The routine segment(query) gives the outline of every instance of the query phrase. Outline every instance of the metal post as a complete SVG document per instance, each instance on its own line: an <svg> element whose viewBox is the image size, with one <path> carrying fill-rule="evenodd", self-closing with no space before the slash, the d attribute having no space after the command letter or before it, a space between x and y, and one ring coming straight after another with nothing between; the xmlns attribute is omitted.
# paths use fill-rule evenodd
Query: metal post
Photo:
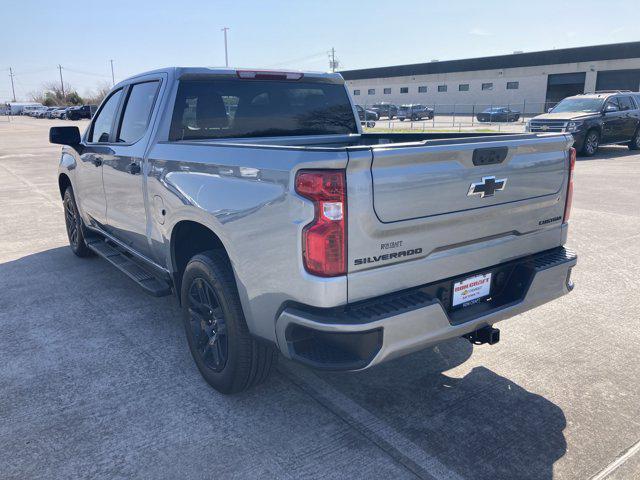
<svg viewBox="0 0 640 480"><path fill-rule="evenodd" d="M64 100L65 96L63 79L62 72L62 66L60 65L58 65L59 72L60 74L61 88L63 100Z"/></svg>
<svg viewBox="0 0 640 480"><path fill-rule="evenodd" d="M524 99L523 102L523 106L522 115L521 117L522 123L525 123L525 119L526 105L526 99Z"/></svg>
<svg viewBox="0 0 640 480"><path fill-rule="evenodd" d="M228 57L228 49L227 36L227 32L229 29L229 27L224 27L220 30L224 32L224 38L225 58L225 66L227 67L229 66Z"/></svg>
<svg viewBox="0 0 640 480"><path fill-rule="evenodd" d="M111 69L112 79L112 86L116 85L115 84L114 69L113 63L113 60L110 60Z"/></svg>
<svg viewBox="0 0 640 480"><path fill-rule="evenodd" d="M471 122L471 126L474 126L475 116L475 104L472 104L472 109Z"/></svg>
<svg viewBox="0 0 640 480"><path fill-rule="evenodd" d="M456 108L456 104L453 104L452 124L452 126L455 126Z"/></svg>
<svg viewBox="0 0 640 480"><path fill-rule="evenodd" d="M12 71L12 70L11 66L9 69L10 73L11 85L12 86L13 102L16 102L15 88L14 85L14 78L13 80L14 75Z"/></svg>

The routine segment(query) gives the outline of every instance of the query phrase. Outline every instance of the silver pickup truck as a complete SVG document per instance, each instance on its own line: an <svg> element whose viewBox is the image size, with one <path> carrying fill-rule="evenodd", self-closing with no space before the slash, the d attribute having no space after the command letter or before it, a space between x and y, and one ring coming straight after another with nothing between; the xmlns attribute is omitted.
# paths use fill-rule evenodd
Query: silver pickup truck
<svg viewBox="0 0 640 480"><path fill-rule="evenodd" d="M76 126L52 127L49 141L63 145L58 178L71 249L80 257L96 253L125 273L149 293L158 296L175 294L182 310L188 345L202 376L217 390L227 393L242 391L266 378L279 353L312 367L334 370L359 370L458 336L477 344L497 342L500 332L491 325L566 294L574 287L569 277L577 256L565 249L575 156L571 134L406 134L364 133L340 74L169 67L132 77L113 87L82 136Z"/></svg>

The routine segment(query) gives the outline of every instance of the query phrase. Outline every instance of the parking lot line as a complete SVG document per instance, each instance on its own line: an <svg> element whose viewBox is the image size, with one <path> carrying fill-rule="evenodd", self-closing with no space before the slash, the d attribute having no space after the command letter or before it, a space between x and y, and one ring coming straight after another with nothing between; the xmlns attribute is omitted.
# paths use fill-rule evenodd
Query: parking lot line
<svg viewBox="0 0 640 480"><path fill-rule="evenodd" d="M603 480L607 478L619 468L627 461L640 451L640 440L639 440L616 459L612 462L606 467L597 474L590 479L592 480Z"/></svg>
<svg viewBox="0 0 640 480"><path fill-rule="evenodd" d="M307 368L288 362L281 362L278 368L289 380L313 397L313 398L357 430L421 479L465 480L462 476L449 469L434 456L429 455L424 449L419 447L400 432L327 383Z"/></svg>

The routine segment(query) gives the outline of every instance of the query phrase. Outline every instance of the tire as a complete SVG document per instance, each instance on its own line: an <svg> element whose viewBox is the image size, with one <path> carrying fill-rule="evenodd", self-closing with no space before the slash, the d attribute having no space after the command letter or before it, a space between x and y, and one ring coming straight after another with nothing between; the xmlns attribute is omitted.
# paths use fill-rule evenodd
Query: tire
<svg viewBox="0 0 640 480"><path fill-rule="evenodd" d="M404 122L405 118L400 118L398 119L402 122Z"/></svg>
<svg viewBox="0 0 640 480"><path fill-rule="evenodd" d="M599 146L600 135L598 131L594 129L588 131L585 137L581 153L585 156L589 157L593 156L597 153Z"/></svg>
<svg viewBox="0 0 640 480"><path fill-rule="evenodd" d="M68 185L63 197L63 203L66 228L70 246L74 254L80 257L86 257L91 256L93 252L88 248L85 240L83 223L78 211L72 187Z"/></svg>
<svg viewBox="0 0 640 480"><path fill-rule="evenodd" d="M640 128L638 128L635 133L635 134L632 139L628 144L628 148L631 150L640 150Z"/></svg>
<svg viewBox="0 0 640 480"><path fill-rule="evenodd" d="M239 299L233 273L227 257L220 251L207 251L193 257L186 266L182 279L181 296L183 319L188 345L197 367L203 377L213 388L222 393L229 394L241 392L264 381L277 361L277 352L274 347L258 341L250 335Z"/></svg>

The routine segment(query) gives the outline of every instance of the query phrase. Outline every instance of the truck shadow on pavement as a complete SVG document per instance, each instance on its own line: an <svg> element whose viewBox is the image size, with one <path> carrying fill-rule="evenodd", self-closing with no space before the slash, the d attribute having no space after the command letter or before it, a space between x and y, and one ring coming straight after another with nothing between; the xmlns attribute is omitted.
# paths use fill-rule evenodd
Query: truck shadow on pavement
<svg viewBox="0 0 640 480"><path fill-rule="evenodd" d="M196 442L178 443L203 434L212 441L218 441L221 408L237 437L253 453L251 462L230 463L225 471L238 478L255 475L264 464L275 477L298 468L324 476L339 462L348 478L370 478L405 471L406 477L486 479L552 479L553 465L566 452L565 417L560 407L482 366L455 377L443 373L461 366L472 355L472 345L460 338L359 373L316 372L284 360L267 384L235 397L222 397L206 386L195 368L187 349L179 310L171 297L156 299L147 296L117 270L98 258L79 259L63 246L0 264L0 385L7 398L0 401L3 420L0 430L0 449L12 453L8 470L25 478L36 472L72 477L86 467L137 452L139 463L122 463L118 472L130 475L177 472L186 477L207 467ZM165 462L145 458L147 434L161 440L153 448L163 452ZM38 449L39 455L24 453L24 441ZM327 453L305 460L309 448ZM75 425L72 436L61 426L70 421ZM98 423L110 425L107 430L95 430ZM360 456L359 462L345 461ZM129 443L117 441L124 436Z"/></svg>

